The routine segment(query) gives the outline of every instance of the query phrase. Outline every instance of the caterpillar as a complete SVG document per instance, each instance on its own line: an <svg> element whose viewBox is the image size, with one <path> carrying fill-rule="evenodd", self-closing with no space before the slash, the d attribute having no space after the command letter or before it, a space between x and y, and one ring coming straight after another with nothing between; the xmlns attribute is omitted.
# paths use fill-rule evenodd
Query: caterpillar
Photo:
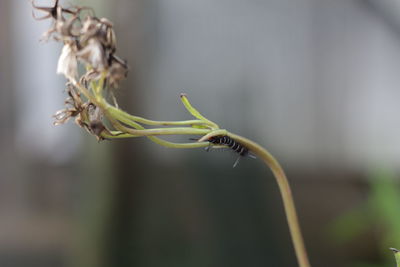
<svg viewBox="0 0 400 267"><path fill-rule="evenodd" d="M216 136L210 137L207 141L215 145L221 145L226 146L233 150L235 152L239 154L238 158L235 162L233 166L234 167L237 165L241 157L248 156L254 158L254 156L250 154L248 148L247 148L243 145L232 138L228 136L224 135L219 135L221 136Z"/></svg>

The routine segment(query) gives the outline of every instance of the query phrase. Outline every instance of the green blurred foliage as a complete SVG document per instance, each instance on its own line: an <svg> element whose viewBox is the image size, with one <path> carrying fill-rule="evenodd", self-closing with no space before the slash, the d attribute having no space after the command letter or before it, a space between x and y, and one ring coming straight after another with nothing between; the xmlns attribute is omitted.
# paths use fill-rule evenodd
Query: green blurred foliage
<svg viewBox="0 0 400 267"><path fill-rule="evenodd" d="M351 266L362 267L368 267L393 266L394 259L392 254L389 249L391 247L400 247L400 214L399 210L400 200L400 189L398 180L395 173L387 169L380 168L369 171L368 180L369 190L367 200L355 208L337 218L329 227L329 236L332 241L339 245L343 245L359 238L363 235L372 233L377 242L376 247L379 247L380 262L376 263L365 261L352 262Z"/></svg>

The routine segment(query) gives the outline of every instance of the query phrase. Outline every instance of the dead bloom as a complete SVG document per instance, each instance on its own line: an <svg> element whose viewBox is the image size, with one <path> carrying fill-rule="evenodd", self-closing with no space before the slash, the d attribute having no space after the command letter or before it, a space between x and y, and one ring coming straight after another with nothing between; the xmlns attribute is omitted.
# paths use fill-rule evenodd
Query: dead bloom
<svg viewBox="0 0 400 267"><path fill-rule="evenodd" d="M103 123L103 111L101 105L97 106L91 102L91 96L94 97L91 93L102 94L101 90L109 88L108 96L113 98L116 106L117 106L115 98L111 89L118 87L118 83L126 76L128 68L126 61L119 58L116 54L116 39L112 24L108 19L96 17L94 12L90 7L76 6L65 8L60 5L58 0L53 0L53 5L49 7L42 6L38 6L31 0L34 10L45 14L41 17L37 17L33 11L33 17L38 20L47 19L51 19L51 25L44 35L44 39L51 39L64 44L57 65L57 73L65 76L68 81L67 90L69 96L65 102L65 108L57 112L54 116L55 120L54 125L64 124L73 117L78 125L97 137L98 141L104 139L102 135L109 136L113 135L106 127ZM102 89L96 91L94 87L100 86L100 81L96 85L96 81L101 79ZM79 64L83 67L79 69ZM82 96L83 89L85 91Z"/></svg>
<svg viewBox="0 0 400 267"><path fill-rule="evenodd" d="M59 59L57 67L57 73L59 74L63 74L67 79L71 80L75 80L78 75L78 64L75 52L74 53L74 48L70 43L66 43L63 48L60 56Z"/></svg>

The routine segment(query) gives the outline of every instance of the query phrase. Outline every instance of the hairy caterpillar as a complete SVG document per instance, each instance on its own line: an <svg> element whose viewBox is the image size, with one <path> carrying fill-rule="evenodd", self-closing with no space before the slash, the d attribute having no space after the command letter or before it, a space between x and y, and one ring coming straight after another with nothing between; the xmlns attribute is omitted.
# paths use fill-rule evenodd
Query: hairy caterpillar
<svg viewBox="0 0 400 267"><path fill-rule="evenodd" d="M233 166L234 168L237 165L241 157L248 156L255 158L254 156L250 154L248 148L247 148L243 145L232 138L228 136L224 135L219 135L221 136L216 136L210 137L207 141L211 143L211 144L218 145L226 146L233 150L235 152L239 154L238 158L235 162Z"/></svg>

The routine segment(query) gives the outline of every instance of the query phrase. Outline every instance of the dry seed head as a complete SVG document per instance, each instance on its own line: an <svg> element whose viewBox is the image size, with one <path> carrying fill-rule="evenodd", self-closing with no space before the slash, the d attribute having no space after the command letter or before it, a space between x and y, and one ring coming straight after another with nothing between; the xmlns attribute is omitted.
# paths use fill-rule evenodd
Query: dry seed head
<svg viewBox="0 0 400 267"><path fill-rule="evenodd" d="M55 120L54 125L65 124L71 118L75 118L75 123L97 137L98 140L102 140L102 133L105 132L109 135L112 135L108 129L103 125L103 111L88 100L84 100L79 92L84 90L90 93L94 93L94 88L91 88L91 82L104 78L104 85L113 88L117 88L120 81L127 76L128 67L125 61L121 59L115 54L116 50L116 38L112 22L105 18L97 18L92 8L77 6L65 8L59 4L59 0L55 0L53 6L47 7L37 6L33 0L31 0L32 6L36 11L45 13L43 17L38 17L32 12L35 19L42 20L47 19L51 19L51 26L43 35L44 40L52 39L64 43L57 65L57 73L62 74L66 77L69 82L67 86L68 97L65 102L65 108L56 112L54 116ZM79 63L84 65L85 73L79 73ZM73 84L79 84L76 88Z"/></svg>

